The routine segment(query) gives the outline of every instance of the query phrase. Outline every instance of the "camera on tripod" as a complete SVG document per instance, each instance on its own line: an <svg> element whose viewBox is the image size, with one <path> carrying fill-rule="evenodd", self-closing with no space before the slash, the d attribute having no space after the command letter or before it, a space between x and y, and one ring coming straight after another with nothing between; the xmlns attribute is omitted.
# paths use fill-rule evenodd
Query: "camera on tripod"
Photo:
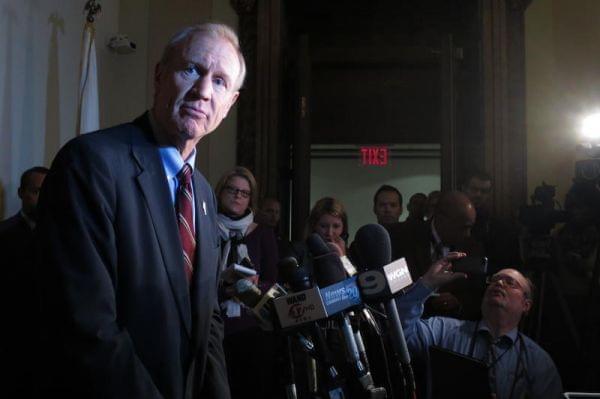
<svg viewBox="0 0 600 399"><path fill-rule="evenodd" d="M531 197L531 204L520 207L519 220L526 228L520 238L521 257L526 265L535 264L548 260L552 257L552 245L553 241L550 233L558 223L565 223L569 221L570 217L568 211L562 210L555 199L556 191L556 187L542 182L542 184L536 187L534 193Z"/></svg>

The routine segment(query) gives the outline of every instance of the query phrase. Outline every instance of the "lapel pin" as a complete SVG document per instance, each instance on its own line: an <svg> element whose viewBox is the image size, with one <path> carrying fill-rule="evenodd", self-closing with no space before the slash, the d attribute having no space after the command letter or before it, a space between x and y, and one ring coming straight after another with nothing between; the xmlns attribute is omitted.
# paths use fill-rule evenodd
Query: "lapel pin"
<svg viewBox="0 0 600 399"><path fill-rule="evenodd" d="M207 215L206 204L205 200L204 202L203 200L202 205L203 211L205 216Z"/></svg>

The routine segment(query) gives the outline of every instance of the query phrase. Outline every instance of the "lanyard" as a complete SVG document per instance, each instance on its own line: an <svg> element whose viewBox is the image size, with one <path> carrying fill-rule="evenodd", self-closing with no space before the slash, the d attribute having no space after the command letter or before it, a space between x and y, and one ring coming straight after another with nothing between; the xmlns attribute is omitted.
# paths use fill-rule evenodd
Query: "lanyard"
<svg viewBox="0 0 600 399"><path fill-rule="evenodd" d="M511 388L509 399L512 399L516 385L519 379L523 376L527 375L527 371L524 362L523 358L526 347L522 335L519 331L517 337L519 344L519 353L517 359L515 374ZM471 339L471 343L469 352L469 356L473 357L475 345L475 342L477 338L477 334L480 321L476 322L473 333ZM515 343L513 342L501 355L491 362L488 366L490 369L495 367L499 360L510 350L514 347ZM491 345L490 350L494 352L493 343L490 339L490 341L487 345Z"/></svg>

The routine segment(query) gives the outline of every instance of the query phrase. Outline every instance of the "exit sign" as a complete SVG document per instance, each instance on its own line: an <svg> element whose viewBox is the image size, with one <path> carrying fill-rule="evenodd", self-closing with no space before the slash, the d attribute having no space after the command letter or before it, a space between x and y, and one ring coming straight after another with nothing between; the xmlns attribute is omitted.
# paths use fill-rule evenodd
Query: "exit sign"
<svg viewBox="0 0 600 399"><path fill-rule="evenodd" d="M389 151L387 147L381 146L374 146L370 147L360 147L361 157L361 161L362 165L371 166L387 166L389 157Z"/></svg>

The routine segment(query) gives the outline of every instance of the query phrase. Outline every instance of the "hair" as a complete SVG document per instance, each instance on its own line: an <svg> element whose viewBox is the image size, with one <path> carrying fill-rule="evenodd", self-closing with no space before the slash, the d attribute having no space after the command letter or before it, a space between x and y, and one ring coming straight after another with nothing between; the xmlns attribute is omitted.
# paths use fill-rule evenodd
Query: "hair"
<svg viewBox="0 0 600 399"><path fill-rule="evenodd" d="M532 280L528 277L522 274L525 279L527 286L525 290L524 288L524 296L533 303L534 301L535 286Z"/></svg>
<svg viewBox="0 0 600 399"><path fill-rule="evenodd" d="M399 205L402 206L403 201L403 197L398 189L390 185L384 184L376 191L374 195L373 200L374 205L376 205L378 196L381 192L385 191L389 192L393 192L397 194L399 199Z"/></svg>
<svg viewBox="0 0 600 399"><path fill-rule="evenodd" d="M330 197L325 197L318 200L313 207L308 218L307 229L307 235L315 231L316 226L321 217L325 215L330 215L335 217L339 217L342 221L343 226L342 237L347 237L348 233L348 223L346 211L342 203L337 199Z"/></svg>
<svg viewBox="0 0 600 399"><path fill-rule="evenodd" d="M249 209L253 211L256 209L257 199L257 184L256 180L254 176L250 170L244 167L240 166L236 166L236 167L228 171L221 177L216 186L215 191L220 211L220 198L225 188L233 177L239 177L243 178L248 181L250 188L251 193L250 198L249 205Z"/></svg>
<svg viewBox="0 0 600 399"><path fill-rule="evenodd" d="M227 25L219 23L204 23L186 27L176 33L169 41L165 47L159 63L164 66L168 64L172 57L175 50L179 45L187 40L194 35L199 34L210 36L214 38L222 38L229 42L234 48L237 54L239 63L240 70L233 89L238 90L242 87L246 74L246 66L244 57L241 50L237 34Z"/></svg>
<svg viewBox="0 0 600 399"><path fill-rule="evenodd" d="M465 189L467 187L472 179L475 178L482 181L488 181L492 182L492 178L490 174L484 171L480 170L471 170L466 174L464 179L462 185Z"/></svg>
<svg viewBox="0 0 600 399"><path fill-rule="evenodd" d="M23 172L20 179L20 185L19 189L24 189L26 186L31 175L35 173L43 174L45 175L49 173L49 169L45 167L41 166L35 166Z"/></svg>

